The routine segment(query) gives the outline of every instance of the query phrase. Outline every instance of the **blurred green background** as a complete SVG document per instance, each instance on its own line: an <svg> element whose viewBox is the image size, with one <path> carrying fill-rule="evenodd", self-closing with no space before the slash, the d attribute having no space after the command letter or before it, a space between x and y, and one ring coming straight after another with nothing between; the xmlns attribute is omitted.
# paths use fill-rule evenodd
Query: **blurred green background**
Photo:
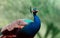
<svg viewBox="0 0 60 38"><path fill-rule="evenodd" d="M15 20L20 19L29 19L33 20L33 17L31 13L30 12L30 6L34 7L38 7L37 8L39 11L37 15L38 15L41 20L42 24L41 22L41 27L40 31L36 34L35 38L60 38L60 0L0 0L0 29L4 26L10 23Z"/></svg>

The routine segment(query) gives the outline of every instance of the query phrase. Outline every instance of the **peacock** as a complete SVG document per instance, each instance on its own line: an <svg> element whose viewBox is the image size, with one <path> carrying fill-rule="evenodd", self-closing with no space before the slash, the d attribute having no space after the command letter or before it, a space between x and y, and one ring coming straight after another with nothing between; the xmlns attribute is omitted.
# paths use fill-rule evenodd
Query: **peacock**
<svg viewBox="0 0 60 38"><path fill-rule="evenodd" d="M2 30L2 35L5 36L7 36L6 38L34 38L34 37L39 30L41 26L41 21L39 17L37 16L37 12L39 12L35 9L37 8L33 8L32 14L33 12L34 21L33 21L29 19L23 19L24 22L28 24L25 24L25 25L22 29L18 28L14 28L13 30L9 31L7 29L3 31ZM15 37L8 37L9 36L7 35L12 35L13 34L17 36ZM20 23L19 22L19 24L20 24ZM4 37L2 37L2 38L3 38Z"/></svg>
<svg viewBox="0 0 60 38"><path fill-rule="evenodd" d="M28 23L26 26L17 32L17 38L34 38L35 35L39 30L41 26L41 22L39 18L36 14L38 11L36 9L35 7L32 12L33 12L34 21L30 20L23 20Z"/></svg>

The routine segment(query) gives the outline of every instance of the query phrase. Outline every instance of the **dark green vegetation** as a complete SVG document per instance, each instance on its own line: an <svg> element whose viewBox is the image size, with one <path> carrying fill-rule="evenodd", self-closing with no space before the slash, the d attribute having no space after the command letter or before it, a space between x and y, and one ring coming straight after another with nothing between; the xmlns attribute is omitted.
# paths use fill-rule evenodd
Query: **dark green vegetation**
<svg viewBox="0 0 60 38"><path fill-rule="evenodd" d="M60 38L60 0L0 0L0 28L1 28L9 23L10 23L15 20L20 19L24 19L22 18L27 19L33 19L32 13L31 15L29 8L30 8L30 6L34 7L38 7L37 8L39 11L38 15L40 18L42 23L41 28L42 29L38 32L36 37L34 38Z"/></svg>

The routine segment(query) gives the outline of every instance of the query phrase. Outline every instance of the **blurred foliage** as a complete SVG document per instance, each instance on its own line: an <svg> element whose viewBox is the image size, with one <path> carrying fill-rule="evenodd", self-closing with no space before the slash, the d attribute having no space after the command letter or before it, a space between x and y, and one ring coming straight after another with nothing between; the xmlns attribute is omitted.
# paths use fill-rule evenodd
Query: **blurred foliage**
<svg viewBox="0 0 60 38"><path fill-rule="evenodd" d="M0 0L0 28L1 28L6 25L10 23L15 20L20 19L32 19L33 21L33 17L31 13L30 12L30 6L33 7L38 7L36 8L40 11L39 12L37 15L40 17L41 21L42 22L40 31L36 34L35 38L60 38L60 0Z"/></svg>

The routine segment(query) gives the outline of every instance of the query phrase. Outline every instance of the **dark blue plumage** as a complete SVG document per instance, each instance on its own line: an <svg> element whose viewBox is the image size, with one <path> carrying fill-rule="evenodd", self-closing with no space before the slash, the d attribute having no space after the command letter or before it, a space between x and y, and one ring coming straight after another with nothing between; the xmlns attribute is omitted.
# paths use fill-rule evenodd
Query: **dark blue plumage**
<svg viewBox="0 0 60 38"><path fill-rule="evenodd" d="M36 14L33 14L34 20L35 21L31 22L24 27L24 28L19 30L17 33L17 37L20 38L33 38L38 31L39 31L41 24L41 22L39 18Z"/></svg>

